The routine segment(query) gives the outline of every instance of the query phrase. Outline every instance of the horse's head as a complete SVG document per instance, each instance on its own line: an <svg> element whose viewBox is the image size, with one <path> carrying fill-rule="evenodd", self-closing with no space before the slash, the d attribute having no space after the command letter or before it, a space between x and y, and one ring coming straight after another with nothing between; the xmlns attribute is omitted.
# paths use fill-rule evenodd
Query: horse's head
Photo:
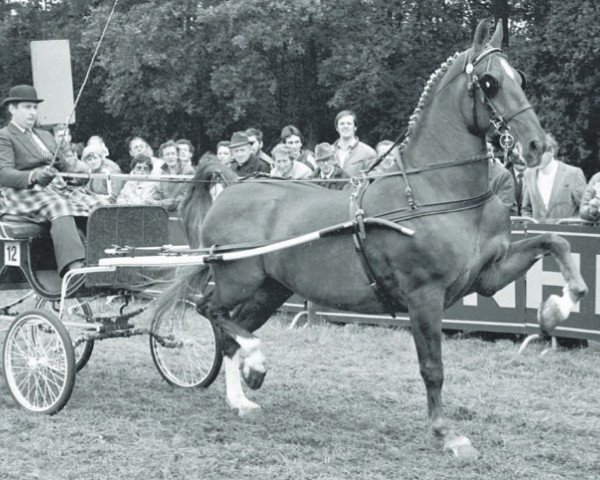
<svg viewBox="0 0 600 480"><path fill-rule="evenodd" d="M467 79L468 98L463 106L470 130L477 134L500 135L500 145L509 151L517 141L521 144L523 156L529 167L535 167L540 163L544 148L545 134L534 111L528 101L524 92L525 86L525 76L510 65L500 48L503 34L502 25L499 21L493 36L488 43L489 27L487 21L482 21L476 29L473 45L468 54L464 69Z"/></svg>

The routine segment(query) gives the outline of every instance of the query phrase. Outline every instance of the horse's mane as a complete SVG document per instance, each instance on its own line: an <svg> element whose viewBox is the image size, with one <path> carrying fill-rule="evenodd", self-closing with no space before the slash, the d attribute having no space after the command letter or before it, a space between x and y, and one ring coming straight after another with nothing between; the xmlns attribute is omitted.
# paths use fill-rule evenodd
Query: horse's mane
<svg viewBox="0 0 600 480"><path fill-rule="evenodd" d="M236 173L228 167L216 162L210 162L200 166L197 170L193 180L192 184L180 205L179 210L181 216L184 229L190 245L196 248L200 245L200 228L206 214L213 201L211 194L210 188L217 183L221 184L225 187L236 181L238 177Z"/></svg>
<svg viewBox="0 0 600 480"><path fill-rule="evenodd" d="M415 132L417 126L422 112L436 92L434 88L459 56L458 51L454 55L452 55L435 70L430 76L422 92L416 107L410 117L406 130L406 134L404 139L398 148L400 154L402 154L409 142L412 134Z"/></svg>

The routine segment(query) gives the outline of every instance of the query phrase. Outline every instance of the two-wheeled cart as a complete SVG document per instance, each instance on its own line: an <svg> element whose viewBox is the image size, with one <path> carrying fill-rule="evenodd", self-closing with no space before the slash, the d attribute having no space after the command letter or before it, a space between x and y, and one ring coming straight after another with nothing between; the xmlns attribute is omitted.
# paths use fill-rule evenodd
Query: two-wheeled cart
<svg viewBox="0 0 600 480"><path fill-rule="evenodd" d="M112 338L148 334L153 361L160 374L169 384L184 388L208 386L214 381L221 367L221 332L211 321L197 312L194 302L180 301L166 314L151 319L148 327L137 326L132 320L152 308L152 301L177 270L172 264L151 265L153 252L157 257L166 255L160 246L168 244L169 219L167 212L159 206L99 206L89 216L86 231L86 267L68 272L62 280L58 275L48 225L31 223L19 217L2 217L0 224L0 240L4 253L0 261L0 288L4 290L22 290L24 294L0 307L0 320L10 321L5 333L3 353L3 371L10 393L18 404L29 411L50 414L57 413L66 405L74 388L76 373L84 367L92 354L96 341ZM119 268L118 263L101 267L100 262L115 245L128 249L154 247L144 257L150 260L136 268ZM35 307L19 311L33 296ZM118 299L107 306L106 298Z"/></svg>

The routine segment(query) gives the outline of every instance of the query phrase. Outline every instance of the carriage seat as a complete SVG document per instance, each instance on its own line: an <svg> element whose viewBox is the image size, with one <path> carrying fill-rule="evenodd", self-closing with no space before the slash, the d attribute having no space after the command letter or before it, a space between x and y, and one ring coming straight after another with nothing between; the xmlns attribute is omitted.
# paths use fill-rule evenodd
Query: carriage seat
<svg viewBox="0 0 600 480"><path fill-rule="evenodd" d="M28 217L11 215L6 214L1 216L0 217L0 239L23 239L45 237L50 235L50 223L48 222L39 223Z"/></svg>

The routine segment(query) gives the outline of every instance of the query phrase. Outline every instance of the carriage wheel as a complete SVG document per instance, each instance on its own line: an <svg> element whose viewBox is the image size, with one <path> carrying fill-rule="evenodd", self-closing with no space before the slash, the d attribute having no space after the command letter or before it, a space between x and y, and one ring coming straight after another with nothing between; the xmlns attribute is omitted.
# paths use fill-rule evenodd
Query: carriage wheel
<svg viewBox="0 0 600 480"><path fill-rule="evenodd" d="M150 347L153 360L156 367L161 375L169 384L183 388L207 387L214 381L218 374L222 364L221 332L210 320L197 312L194 304L187 301L180 301L160 316L153 318L150 335Z"/></svg>
<svg viewBox="0 0 600 480"><path fill-rule="evenodd" d="M84 301L83 302L76 298L65 299L65 307L61 321L66 326L72 340L76 341L88 331L89 327L83 326L87 319L92 318L92 311L88 302ZM79 371L88 363L94 348L94 340L86 340L74 347L76 370ZM49 310L58 316L60 301L52 301L41 298L37 302L35 308Z"/></svg>
<svg viewBox="0 0 600 480"><path fill-rule="evenodd" d="M45 310L28 310L17 316L10 325L5 337L3 359L4 374L11 394L18 404L25 409L37 413L54 414L60 411L67 403L73 390L76 375L74 353L70 337L65 327L56 316Z"/></svg>

